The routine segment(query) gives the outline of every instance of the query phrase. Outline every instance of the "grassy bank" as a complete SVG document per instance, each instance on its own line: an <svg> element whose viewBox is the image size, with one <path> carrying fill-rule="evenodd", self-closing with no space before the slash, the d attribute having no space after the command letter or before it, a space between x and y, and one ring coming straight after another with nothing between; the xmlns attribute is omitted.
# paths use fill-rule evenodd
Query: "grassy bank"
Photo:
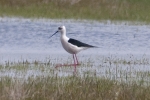
<svg viewBox="0 0 150 100"><path fill-rule="evenodd" d="M0 65L0 76L1 74L0 83L0 100L71 100L127 100L150 100L150 89L149 85L150 79L150 75L149 71L136 70L135 65L137 68L149 66L149 60L145 57L139 59L134 57L129 59L117 58L112 57L105 57L101 59L103 60L97 59L100 63L94 64L96 63L93 59L89 59L82 61L80 66L77 66L77 74L73 74L73 67L67 67L55 68L56 64L62 60L57 58L58 62L53 61L50 59L46 61L42 62L37 61L29 62L28 60L15 62L6 61L5 64ZM66 59L65 63L71 63L70 59ZM99 73L95 71L98 70L104 70ZM93 69L97 67L93 73ZM113 67L114 71L110 69ZM127 69L126 66L130 66ZM103 71L105 75L103 77ZM116 78L112 77L116 76Z"/></svg>
<svg viewBox="0 0 150 100"><path fill-rule="evenodd" d="M17 79L5 77L1 78L0 83L0 99L3 100L71 100L69 99L76 100L146 100L150 99L150 94L149 96L150 91L150 87L146 87L142 85L137 85L136 83L130 84L120 84L115 81L108 80L95 77L87 77L89 76L83 77L84 78L74 76L64 77L59 78L61 77L54 76L56 77L44 77L28 78L27 81L23 81L23 79Z"/></svg>
<svg viewBox="0 0 150 100"><path fill-rule="evenodd" d="M56 18L63 19L71 18L76 19L85 19L104 20L109 20L107 19L114 20L122 20L137 21L141 21L150 22L150 12L149 14L150 8L150 0L104 0L77 0L79 2L75 2L76 0L0 0L0 16L21 16L25 17L42 18L47 18L58 19Z"/></svg>
<svg viewBox="0 0 150 100"><path fill-rule="evenodd" d="M139 85L135 83L131 84L128 84L118 83L115 81L100 78L96 77L90 77L86 76L81 78L82 77L76 76L62 77L52 76L54 77L48 76L50 77L44 77L28 78L25 82L24 79L20 79L5 77L1 78L0 83L0 99L3 100L71 100L120 100L149 100L150 98L150 94L149 96L150 91L150 87L149 86L145 86L141 84Z"/></svg>

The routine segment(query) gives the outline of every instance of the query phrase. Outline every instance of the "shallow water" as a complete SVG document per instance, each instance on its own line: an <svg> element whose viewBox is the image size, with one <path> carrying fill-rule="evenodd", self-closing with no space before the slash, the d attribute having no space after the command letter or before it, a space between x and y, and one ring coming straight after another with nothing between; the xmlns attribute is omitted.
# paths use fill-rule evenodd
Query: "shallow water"
<svg viewBox="0 0 150 100"><path fill-rule="evenodd" d="M34 19L12 18L7 18L3 17L5 18L0 18L0 47L1 45L0 51L3 52L21 52L28 53L32 52L43 53L45 52L51 54L51 53L55 53L64 52L64 51L59 40L60 36L60 34L53 36L50 40L49 36L53 34L57 30L58 26L65 25L67 29L67 33L73 33L75 34L67 34L68 36L69 37L74 38L92 45L98 46L100 48L96 50L93 49L93 51L100 51L97 53L123 53L127 54L128 53L149 54L150 44L150 26L148 25L127 25L122 23L118 24L110 23L109 21L106 23L102 22L98 22L71 20L58 20L38 19ZM57 52L53 51L57 49ZM89 53L93 53L95 52L91 52Z"/></svg>
<svg viewBox="0 0 150 100"><path fill-rule="evenodd" d="M104 65L103 58L109 58L112 56L117 59L125 59L129 61L140 59L144 56L144 58L148 59L148 64L149 62L150 54L149 49L150 51L150 25L131 25L127 23L129 22L112 23L109 21L101 22L81 20L62 20L40 19L33 19L15 18L11 18L5 17L0 19L0 63L2 64L7 61L14 62L27 60L30 61L35 61L35 60L43 62L48 60L46 59L52 59L56 63L55 59L58 58L66 59L72 56L65 51L62 47L59 39L61 34L56 35L51 38L48 38L55 32L56 32L58 27L62 25L66 25L67 33L73 33L71 34L67 34L68 37L74 38L86 43L99 47L100 48L86 50L78 54L79 60L82 61L89 58L93 59L95 63L100 65ZM133 65L133 69L145 71L149 70L149 64L144 67L140 65ZM101 73L105 74L107 67L101 67L100 69L94 68L91 69L95 70L101 70L96 73ZM119 67L123 70L127 70L128 66L123 65L123 67ZM110 67L110 72L113 72L114 67ZM132 60L130 56L134 56Z"/></svg>

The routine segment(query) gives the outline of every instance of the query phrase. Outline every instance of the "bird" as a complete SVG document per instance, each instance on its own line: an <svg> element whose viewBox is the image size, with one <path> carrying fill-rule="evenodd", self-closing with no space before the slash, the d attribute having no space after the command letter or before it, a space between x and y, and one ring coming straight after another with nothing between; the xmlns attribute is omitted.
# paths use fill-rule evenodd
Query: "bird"
<svg viewBox="0 0 150 100"><path fill-rule="evenodd" d="M55 34L59 32L60 34L61 32L61 35L60 40L63 47L67 52L73 55L74 64L67 65L70 66L74 66L74 72L76 72L76 66L79 65L80 65L77 58L76 54L83 50L85 50L89 48L99 48L96 46L91 45L81 42L78 40L72 38L68 38L66 35L66 28L63 24L63 26L58 27L58 29L55 33L50 36L50 38L55 35ZM59 65L62 66L68 66L65 64L63 65Z"/></svg>

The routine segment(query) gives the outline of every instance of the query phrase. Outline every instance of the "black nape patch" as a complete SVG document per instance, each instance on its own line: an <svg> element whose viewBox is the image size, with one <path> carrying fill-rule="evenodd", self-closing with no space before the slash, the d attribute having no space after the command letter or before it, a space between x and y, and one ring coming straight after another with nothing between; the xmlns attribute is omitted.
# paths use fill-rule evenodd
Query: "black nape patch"
<svg viewBox="0 0 150 100"><path fill-rule="evenodd" d="M83 43L77 40L71 38L67 41L70 43L79 47L96 47L85 43Z"/></svg>

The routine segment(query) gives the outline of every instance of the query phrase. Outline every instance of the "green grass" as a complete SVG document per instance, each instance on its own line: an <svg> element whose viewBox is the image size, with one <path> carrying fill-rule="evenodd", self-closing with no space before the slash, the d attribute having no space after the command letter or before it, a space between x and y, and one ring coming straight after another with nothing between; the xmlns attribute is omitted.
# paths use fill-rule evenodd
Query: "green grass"
<svg viewBox="0 0 150 100"><path fill-rule="evenodd" d="M57 76L53 77L49 76L50 77L44 77L28 78L27 81L23 81L23 79L15 79L7 77L5 77L1 78L0 83L0 99L3 100L71 100L69 99L76 100L146 100L150 99L150 94L149 96L150 91L150 87L148 86L146 87L142 85L138 85L135 83L129 85L129 84L118 83L115 81L105 79L96 77L89 77L87 76L82 78L78 76L58 77Z"/></svg>
<svg viewBox="0 0 150 100"><path fill-rule="evenodd" d="M30 62L27 60L20 62L9 62L9 61L4 64L0 65L0 71L1 75L0 82L0 100L71 100L69 99L76 100L150 100L150 83L149 85L150 79L150 71L137 71L131 68L138 65L141 67L145 66L149 66L149 59L145 56L138 58L130 55L126 58L120 58L112 56L108 57L101 57L96 58L99 62L98 64L93 58L85 59L83 60L80 66L77 67L77 73L73 75L73 67L65 67L54 69L57 62L49 60L42 62L36 61ZM104 67L106 71L104 77L101 73L93 72L95 65L97 68L97 70L102 70ZM127 69L121 69L126 66L130 66L130 72L127 71ZM65 74L72 73L66 76L60 75L59 73ZM71 63L69 58L64 62ZM109 70L115 65L114 71ZM15 73L11 76L6 74L7 73ZM57 59L59 63L63 59ZM119 75L115 78L113 78L115 74ZM87 71L83 71L82 69L87 69ZM79 74L79 70L83 72ZM29 74L30 70L33 72ZM115 71L117 69L117 74Z"/></svg>
<svg viewBox="0 0 150 100"><path fill-rule="evenodd" d="M122 20L135 21L139 21L150 22L150 12L149 14L150 8L150 1L148 0L102 0L80 0L79 2L72 4L71 2L75 0L66 0L66 2L62 0L63 1L59 0L1 0L0 3L0 16L19 16L35 18L42 18L61 19L82 19L101 20L109 20L107 19L114 20Z"/></svg>

